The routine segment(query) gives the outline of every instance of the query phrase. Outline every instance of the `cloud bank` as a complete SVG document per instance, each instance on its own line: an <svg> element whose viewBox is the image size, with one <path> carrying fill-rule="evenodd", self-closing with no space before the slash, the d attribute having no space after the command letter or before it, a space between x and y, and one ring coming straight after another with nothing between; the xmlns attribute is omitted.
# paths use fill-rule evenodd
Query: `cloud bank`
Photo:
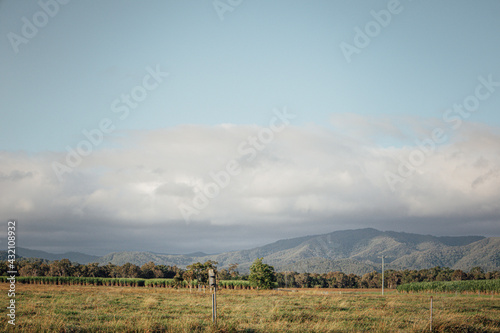
<svg viewBox="0 0 500 333"><path fill-rule="evenodd" d="M500 235L500 130L485 125L468 123L449 135L447 141L437 145L412 172L391 185L387 178L388 173L399 175L398 169L419 146L413 142L433 127L432 120L409 131L382 119L371 119L359 116L343 115L332 118L332 125L287 126L276 132L260 126L223 124L216 126L189 125L146 131L133 131L105 138L107 143L82 159L82 163L59 181L52 167L53 161L64 161L66 152L30 153L0 151L0 208L2 220L19 219L19 246L58 251L80 250L88 253L103 254L115 250L146 250L159 252L220 251L256 246L277 239L361 227L424 233L455 235L462 234ZM186 217L182 207L192 207L195 212Z"/></svg>

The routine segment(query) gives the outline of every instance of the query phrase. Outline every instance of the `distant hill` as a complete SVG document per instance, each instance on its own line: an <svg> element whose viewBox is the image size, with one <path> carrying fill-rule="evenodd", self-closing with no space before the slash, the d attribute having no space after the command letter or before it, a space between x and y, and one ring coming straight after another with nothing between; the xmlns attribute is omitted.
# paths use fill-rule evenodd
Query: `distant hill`
<svg viewBox="0 0 500 333"><path fill-rule="evenodd" d="M103 264L111 263L117 265L122 265L128 262L137 265L141 266L146 263L152 261L156 264L160 264L174 266L184 267L194 262L202 260L201 258L205 258L206 256L199 257L195 256L194 257L187 255L177 255L159 254L148 252L114 252L99 258L98 263Z"/></svg>
<svg viewBox="0 0 500 333"><path fill-rule="evenodd" d="M418 269L434 267L438 265L464 269L469 269L475 266L482 265L486 269L496 269L500 268L498 257L500 249L499 238L487 238L480 236L454 237L438 237L426 235L392 232L384 232L369 228L365 229L338 231L322 235L310 236L278 241L268 245L250 250L233 252L218 255L215 259L221 263L236 262L243 263L239 266L246 269L256 257L264 257L264 261L274 266L278 270L292 270L300 272L315 272L320 273L335 270L340 270L344 272L360 274L376 270L381 270L381 256L384 255L387 269ZM424 260L431 255L434 260Z"/></svg>
<svg viewBox="0 0 500 333"><path fill-rule="evenodd" d="M16 259L25 258L38 258L45 259L53 261L54 260L68 259L72 262L77 262L83 264L93 262L97 262L100 256L95 256L82 253L78 252L68 252L60 254L56 254L43 251L27 249L28 248L16 247ZM5 257L7 259L7 251L0 251L0 259ZM7 260L3 259L1 260Z"/></svg>
<svg viewBox="0 0 500 333"><path fill-rule="evenodd" d="M338 231L322 235L316 235L282 240L257 248L214 255L206 255L195 253L188 255L175 255L155 254L147 252L117 252L100 258L99 262L103 264L109 262L120 265L129 262L139 265L152 261L158 264L185 266L198 261L214 260L219 262L219 267L227 267L233 263L238 263L240 271L247 272L251 264L256 258L263 257L265 262L271 264L279 271L316 272L341 271L348 273L362 274L376 270L381 271L381 256L384 255L387 269L420 269L438 266L445 266L457 269L468 270L477 265L486 270L500 270L500 238L486 238L482 236L444 237L394 232L385 232L374 229L365 229Z"/></svg>
<svg viewBox="0 0 500 333"><path fill-rule="evenodd" d="M183 255L162 254L149 252L116 252L100 257L71 253L66 254L70 260L82 263L95 262L102 264L112 263L119 266L129 262L140 266L150 261L160 264L184 267L194 262L217 261L220 267L227 267L231 264L238 263L240 272L248 272L250 265L256 258L263 257L265 262L274 266L277 271L289 271L322 273L330 271L342 271L346 273L354 273L359 275L376 270L381 271L381 255L385 257L386 269L421 269L442 266L468 271L475 266L481 266L485 271L500 270L500 238L487 238L482 236L444 237L387 231L369 228L365 229L337 231L328 234L308 236L282 240L256 248L211 255L199 252ZM52 255L43 251L23 252L19 251L20 255L27 257L35 256L51 260L61 259L64 255Z"/></svg>

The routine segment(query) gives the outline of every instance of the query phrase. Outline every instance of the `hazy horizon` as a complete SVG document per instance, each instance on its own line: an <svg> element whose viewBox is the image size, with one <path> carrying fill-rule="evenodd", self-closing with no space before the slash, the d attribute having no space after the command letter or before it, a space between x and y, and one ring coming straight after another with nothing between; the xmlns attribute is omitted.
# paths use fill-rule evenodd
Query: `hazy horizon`
<svg viewBox="0 0 500 333"><path fill-rule="evenodd" d="M35 248L25 248L27 249L37 251L42 251L58 255L73 252L75 252L88 255L92 255L101 257L112 253L125 252L148 252L156 254L169 255L188 255L192 254L201 253L208 256L237 251L244 250L249 250L263 246L272 244L276 242L298 238L311 237L324 235L326 234L308 234L295 237L287 238L283 239L279 239L270 243L263 244L250 248L246 248L236 249L218 252L214 252L210 253L202 250L197 251L177 252L162 252L150 251L146 249L130 250L118 251L114 251L103 253L94 253L82 251L76 251L54 252L44 250ZM456 236L440 235L420 234L414 233L398 232L413 235L421 235L428 236L452 238L469 237L477 237L488 238L491 236L476 235ZM396 232L391 230L380 230L372 228L362 228L358 229L335 230L330 233L349 231L358 231L362 230L371 229L382 232Z"/></svg>

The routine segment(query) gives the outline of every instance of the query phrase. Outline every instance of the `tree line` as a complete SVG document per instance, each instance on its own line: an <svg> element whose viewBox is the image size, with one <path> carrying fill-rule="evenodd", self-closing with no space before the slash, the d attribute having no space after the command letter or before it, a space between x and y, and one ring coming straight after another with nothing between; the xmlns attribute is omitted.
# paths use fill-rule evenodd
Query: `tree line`
<svg viewBox="0 0 500 333"><path fill-rule="evenodd" d="M280 287L309 288L380 288L382 284L382 274L375 271L361 275L351 274L340 272L317 273L275 272L273 267L262 262L262 258L258 258L253 264L250 270L250 274L239 274L238 269L238 264L232 264L227 268L217 269L217 262L210 260L204 263L196 262L183 269L176 266L160 265L150 262L140 266L129 263L120 266L109 263L105 265L100 265L96 263L83 264L73 263L66 259L51 261L43 260L23 259L15 263L20 276L86 277L114 278L173 279L179 282L184 281L190 282L195 280L199 283L206 283L208 279L208 269L214 269L217 273L218 280L248 280L254 285L266 288L276 285ZM485 272L479 267L474 267L468 272L438 266L430 269L412 270L386 270L384 274L384 285L388 288L395 288L403 283L420 282L500 279L500 271ZM0 275L8 275L8 261L0 261Z"/></svg>
<svg viewBox="0 0 500 333"><path fill-rule="evenodd" d="M156 278L174 278L183 274L185 270L181 269L176 266L157 265L152 262L139 266L129 263L120 266L109 263L105 265L100 265L97 263L91 263L85 264L73 263L67 259L50 261L41 259L21 259L16 262L17 271L20 276L42 276L65 277L71 276L74 277L92 277L115 278L143 278L147 279ZM8 262L4 261L0 263L0 275L7 275L8 267Z"/></svg>
<svg viewBox="0 0 500 333"><path fill-rule="evenodd" d="M278 285L283 286L303 288L382 288L382 273L374 271L362 275L350 274L346 274L342 272L331 272L319 274L313 273L281 272L277 274L277 279ZM485 280L500 279L500 271L494 271L485 273L480 267L474 267L468 273L461 270L454 270L447 267L437 267L428 269L414 270L386 270L384 273L384 286L387 288L395 288L402 284L416 282L450 281L473 280Z"/></svg>

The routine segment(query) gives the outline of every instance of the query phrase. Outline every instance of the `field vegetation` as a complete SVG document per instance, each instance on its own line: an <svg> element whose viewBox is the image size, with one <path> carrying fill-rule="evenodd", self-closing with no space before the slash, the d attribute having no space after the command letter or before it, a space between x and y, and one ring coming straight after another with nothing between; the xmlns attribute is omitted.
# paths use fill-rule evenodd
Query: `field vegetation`
<svg viewBox="0 0 500 333"><path fill-rule="evenodd" d="M500 296L496 295L430 294L417 293L413 294L402 293L392 290L386 290L386 295L380 296L380 290L368 289L315 289L255 290L220 290L217 294L217 326L211 322L211 295L208 289L203 291L180 288L143 288L108 286L18 284L16 292L16 331L21 332L364 332L428 332L430 327L429 313L429 302L432 295L434 308L433 332L500 332ZM6 306L0 306L1 330L6 332L12 330L6 319ZM0 283L0 293L7 294L8 283Z"/></svg>
<svg viewBox="0 0 500 333"><path fill-rule="evenodd" d="M211 289L207 287L209 269L217 270L217 262L195 263L185 269L148 263L141 267L130 264L120 266L78 265L65 260L51 262L31 261L19 261L20 276L16 276L16 331L25 332L364 332L426 332L430 330L429 296L434 296L433 332L500 332L500 272L484 272L478 267L467 273L439 267L417 271L387 271L385 280L386 294L380 295L381 273L374 272L359 276L337 272L318 274L287 272L275 272L273 267L263 263L260 257L251 267L249 276L238 274L237 265L218 270L217 325L211 322ZM6 331L13 328L7 319L7 306L0 306L0 315L4 318L0 330ZM0 278L0 292L7 294L12 282L5 275Z"/></svg>
<svg viewBox="0 0 500 333"><path fill-rule="evenodd" d="M206 287L206 285L200 283L196 280L186 281L184 280L180 281L173 279L152 279L130 278L106 278L84 277L61 277L39 276L33 277L20 276L15 279L17 283L24 284L55 285L106 286L139 287L168 288L173 288ZM248 280L218 280L217 284L219 288L230 289L249 289L253 288ZM0 282L9 282L8 277L6 276L0 276ZM277 287L277 285L273 283L273 287Z"/></svg>
<svg viewBox="0 0 500 333"><path fill-rule="evenodd" d="M199 283L206 284L208 277L208 269L213 269L217 271L218 279L226 281L232 280L240 282L228 282L224 285L240 287L248 283L240 281L250 281L250 275L238 273L238 264L233 264L226 268L217 268L217 262L209 261L202 263L193 263L184 269L176 266L155 265L152 261L140 266L128 263L120 266L111 264L101 265L95 263L83 264L73 263L66 259L51 261L22 259L16 262L17 271L21 277L96 278L91 284L98 284L102 281L111 281L115 286L118 279L144 279L146 284L153 283L169 286L178 285L190 285ZM271 266L265 264L261 261L257 266L264 271L270 271L275 277L264 283L265 279L259 278L257 273L255 281L260 280L264 284L277 283L279 287L318 288L380 288L382 284L381 272L375 271L361 275L347 274L338 271L325 273L300 273L291 271L283 272L274 272ZM468 272L442 267L435 267L421 270L385 270L384 286L395 289L398 285L414 282L488 280L500 279L500 271L485 272L479 267L475 267ZM8 261L0 261L0 276L8 275ZM152 279L162 279L157 281L147 282ZM114 280L98 280L106 278ZM81 281L77 279L73 281Z"/></svg>
<svg viewBox="0 0 500 333"><path fill-rule="evenodd" d="M444 281L426 282L410 283L401 285L397 287L397 290L403 292L457 292L462 293L466 292L483 293L500 293L500 278L495 280L480 280L458 281Z"/></svg>

